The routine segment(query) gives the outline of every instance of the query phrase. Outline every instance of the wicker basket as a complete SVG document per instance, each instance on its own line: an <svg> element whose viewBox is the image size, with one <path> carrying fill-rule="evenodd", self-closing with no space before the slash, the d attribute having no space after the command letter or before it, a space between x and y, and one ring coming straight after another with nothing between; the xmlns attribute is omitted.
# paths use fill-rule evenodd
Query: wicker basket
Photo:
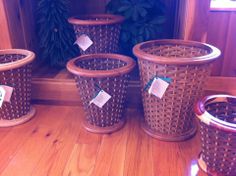
<svg viewBox="0 0 236 176"><path fill-rule="evenodd" d="M27 121L32 118L35 113L35 109L30 105L31 95L31 70L32 72L31 63L35 57L34 53L26 50L12 49L7 50L0 50L0 84L5 86L9 86L13 88L13 91L10 102L4 102L0 110L0 127L7 127L16 125L21 124Z"/></svg>
<svg viewBox="0 0 236 176"><path fill-rule="evenodd" d="M133 50L138 59L141 82L145 121L142 123L142 127L146 133L158 139L168 141L180 141L185 140L195 135L196 129L194 122L193 103L201 96L203 85L207 77L210 73L210 64L220 55L220 51L216 48L209 45L191 41L173 40L158 40L154 41L149 41L136 45ZM145 90L148 84L155 77L164 78L168 78L172 80L164 95L161 99L149 94L147 90Z"/></svg>
<svg viewBox="0 0 236 176"><path fill-rule="evenodd" d="M80 50L82 55L85 54L106 53L117 53L119 52L119 48L118 44L119 40L121 24L124 20L125 19L121 16L108 14L95 14L91 15L82 15L75 17L71 17L68 21L72 24L73 24L75 32L77 38L84 34L88 36L93 42L93 45L89 47L86 51Z"/></svg>
<svg viewBox="0 0 236 176"><path fill-rule="evenodd" d="M201 154L199 158L199 164L202 169L206 172L210 174L220 176L220 175L229 176L236 176L236 97L225 95L212 95L204 98L197 103L195 107L195 113L197 117L200 121L200 132L201 136L202 150Z"/></svg>
<svg viewBox="0 0 236 176"><path fill-rule="evenodd" d="M68 62L67 67L68 70L75 75L75 78L80 95L86 114L86 119L84 122L84 126L88 131L96 133L109 133L113 132L122 128L125 123L125 119L123 115L124 110L125 106L126 92L128 82L129 72L135 67L135 62L130 58L125 56L114 54L94 54L88 55L81 56L72 60ZM93 104L90 104L90 101L97 95L100 90L103 90L113 97L101 108L100 108Z"/></svg>

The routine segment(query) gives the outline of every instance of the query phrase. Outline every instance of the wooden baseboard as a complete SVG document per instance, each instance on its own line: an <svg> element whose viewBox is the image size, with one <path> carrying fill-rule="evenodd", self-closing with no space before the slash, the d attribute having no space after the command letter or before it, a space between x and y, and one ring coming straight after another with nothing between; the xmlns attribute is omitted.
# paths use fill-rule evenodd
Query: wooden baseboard
<svg viewBox="0 0 236 176"><path fill-rule="evenodd" d="M58 79L38 78L33 78L32 88L33 92L32 93L32 99L34 103L52 104L63 105L81 105L80 97L79 97L76 85L73 79ZM222 93L227 94L236 95L236 77L210 77L207 82L205 89L207 94L214 93ZM139 81L130 81L128 89L128 101L127 103L129 107L137 107L141 106L141 101L140 88Z"/></svg>

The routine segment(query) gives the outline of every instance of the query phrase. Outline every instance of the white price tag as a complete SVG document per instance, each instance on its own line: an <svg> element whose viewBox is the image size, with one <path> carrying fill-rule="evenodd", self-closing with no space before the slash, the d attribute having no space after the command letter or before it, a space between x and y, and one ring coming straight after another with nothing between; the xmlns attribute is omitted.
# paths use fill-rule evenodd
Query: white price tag
<svg viewBox="0 0 236 176"><path fill-rule="evenodd" d="M152 94L161 99L166 91L169 85L170 84L165 81L159 78L154 78L154 79L148 91L149 94Z"/></svg>
<svg viewBox="0 0 236 176"><path fill-rule="evenodd" d="M93 41L86 35L84 34L82 35L78 38L77 39L75 43L76 44L84 51L86 51L93 43Z"/></svg>
<svg viewBox="0 0 236 176"><path fill-rule="evenodd" d="M14 88L13 87L2 85L4 86L0 86L3 87L6 93L4 99L4 101L9 102L10 102L11 98Z"/></svg>
<svg viewBox="0 0 236 176"><path fill-rule="evenodd" d="M5 89L1 86L0 87L0 107L2 107L2 103L3 104L6 93Z"/></svg>
<svg viewBox="0 0 236 176"><path fill-rule="evenodd" d="M110 95L103 90L101 90L95 98L90 101L90 104L92 104L92 103L99 107L100 108L102 108L111 97Z"/></svg>

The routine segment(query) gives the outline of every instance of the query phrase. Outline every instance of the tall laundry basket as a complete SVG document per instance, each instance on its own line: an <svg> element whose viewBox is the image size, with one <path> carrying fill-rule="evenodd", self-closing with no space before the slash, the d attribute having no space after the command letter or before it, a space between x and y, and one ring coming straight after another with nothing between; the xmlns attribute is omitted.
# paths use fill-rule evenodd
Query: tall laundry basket
<svg viewBox="0 0 236 176"><path fill-rule="evenodd" d="M178 40L155 40L138 44L132 49L138 59L141 82L142 95L144 110L144 120L142 127L146 133L158 139L168 141L180 141L185 140L193 136L196 131L196 127L194 123L193 103L201 96L204 84L207 80L207 78L210 73L211 63L220 56L220 51L216 48L210 45L198 42Z"/></svg>
<svg viewBox="0 0 236 176"><path fill-rule="evenodd" d="M16 125L21 124L29 120L33 117L35 113L35 109L31 105L30 100L31 102L31 77L32 67L31 62L35 59L35 54L30 51L18 49L9 49L7 50L0 50L0 99L1 103L0 112L0 127L7 127Z"/></svg>
<svg viewBox="0 0 236 176"><path fill-rule="evenodd" d="M119 44L118 46L120 34L121 24L124 20L124 17L118 15L106 14L92 14L90 15L81 15L74 17L69 18L68 21L73 25L77 40L76 42L80 47L80 51L83 56L83 54L106 53L119 53Z"/></svg>
<svg viewBox="0 0 236 176"><path fill-rule="evenodd" d="M124 111L126 104L125 104L127 88L129 78L129 74L134 67L135 63L133 59L129 57L121 55L115 54L93 54L89 55L84 55L76 58L69 61L67 65L67 69L74 75L77 86L86 115L83 123L85 128L89 131L95 133L109 133L114 132L120 129L124 126L125 122Z"/></svg>
<svg viewBox="0 0 236 176"><path fill-rule="evenodd" d="M202 169L209 174L213 175L222 176L236 176L236 97L227 95L212 95L203 98L196 104L195 109L195 113L197 118L200 122L201 149L201 153L199 157L198 163L201 168Z"/></svg>

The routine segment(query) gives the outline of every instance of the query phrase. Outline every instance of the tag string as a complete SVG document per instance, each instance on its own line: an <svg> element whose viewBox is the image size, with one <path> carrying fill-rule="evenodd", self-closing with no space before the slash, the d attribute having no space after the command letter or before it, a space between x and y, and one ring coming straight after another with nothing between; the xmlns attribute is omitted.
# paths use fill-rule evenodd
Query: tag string
<svg viewBox="0 0 236 176"><path fill-rule="evenodd" d="M96 83L94 84L97 89L102 90L102 88Z"/></svg>
<svg viewBox="0 0 236 176"><path fill-rule="evenodd" d="M95 92L95 93L93 97L93 99L97 96L102 89L97 83L94 84L95 88L99 89Z"/></svg>
<svg viewBox="0 0 236 176"><path fill-rule="evenodd" d="M153 78L149 80L147 84L145 85L144 90L145 91L150 87L152 83L155 78L154 76Z"/></svg>

